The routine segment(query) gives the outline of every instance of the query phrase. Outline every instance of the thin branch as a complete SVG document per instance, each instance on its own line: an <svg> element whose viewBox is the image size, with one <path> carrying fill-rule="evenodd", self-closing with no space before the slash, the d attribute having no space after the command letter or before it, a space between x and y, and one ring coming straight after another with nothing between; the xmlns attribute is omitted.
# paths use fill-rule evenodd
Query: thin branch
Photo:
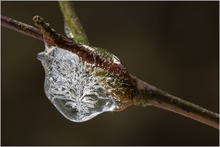
<svg viewBox="0 0 220 147"><path fill-rule="evenodd" d="M65 22L70 29L74 37L75 42L81 44L89 45L89 41L88 41L87 37L83 28L75 11L72 3L68 1L59 1L60 8L62 12L65 19Z"/></svg>
<svg viewBox="0 0 220 147"><path fill-rule="evenodd" d="M44 22L43 18L39 16L35 16L33 19L37 25L37 26L41 28L41 30L32 26L26 24L5 16L1 15L2 26L13 30L28 36L38 39L42 41L46 41L48 44L56 46L72 52L76 54L80 57L85 61L89 63L93 64L97 67L99 67L106 70L114 75L119 78L132 85L134 81L131 79L129 74L125 68L122 64L119 64L113 63L102 57L93 53L93 52L89 50L83 45L75 43L70 39L62 35L55 32L55 30L50 27L48 23Z"/></svg>
<svg viewBox="0 0 220 147"><path fill-rule="evenodd" d="M205 124L213 127L219 129L219 116L218 114L213 112L194 104L169 94L155 87L132 76L135 80L137 84L138 93L134 98L134 105L143 106L152 106L171 111L190 118Z"/></svg>
<svg viewBox="0 0 220 147"><path fill-rule="evenodd" d="M61 35L59 40L45 40L52 44L73 52L85 60L94 64L98 67L111 69L115 76L120 75L126 79L132 85L133 85L135 90L136 90L135 94L131 96L123 97L123 99L133 100L133 104L137 106L152 106L161 108L166 110L171 111L190 118L205 124L213 127L219 129L219 115L206 109L171 95L147 83L142 81L131 75L123 73L122 71L125 67L121 68L121 65L113 64L107 63L109 64L103 64L107 61L102 58L95 56L96 60L94 60L94 53L90 52L82 45L71 42L68 38ZM1 25L5 27L9 28L23 34L43 41L43 35L40 30L36 28L29 25L25 24L4 16L1 16ZM51 35L47 31L45 35Z"/></svg>
<svg viewBox="0 0 220 147"><path fill-rule="evenodd" d="M43 41L43 35L40 29L34 27L24 23L18 21L8 17L1 15L1 25L5 27L13 30L23 34L37 39Z"/></svg>

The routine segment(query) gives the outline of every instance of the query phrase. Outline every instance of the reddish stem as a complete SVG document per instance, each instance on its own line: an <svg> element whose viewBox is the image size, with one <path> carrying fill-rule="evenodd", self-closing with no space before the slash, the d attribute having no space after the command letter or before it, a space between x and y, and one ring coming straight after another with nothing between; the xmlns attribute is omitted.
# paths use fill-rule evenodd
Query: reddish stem
<svg viewBox="0 0 220 147"><path fill-rule="evenodd" d="M90 63L94 64L98 67L103 68L114 74L115 76L120 78L129 83L137 89L137 93L132 97L134 105L143 106L149 105L157 107L177 113L208 125L213 127L219 129L219 115L201 107L171 95L159 89L144 82L129 74L126 70L123 65L119 64L112 63L97 55L94 55L94 53L87 49L82 45L74 43L70 39L59 34L54 34L59 36L58 39L51 39L50 32L45 32L44 35L46 35L45 39L48 44L57 46L75 53L86 61ZM4 16L1 16L1 25L8 28L16 31L25 35L35 38L39 40L44 41L43 34L40 29L31 26Z"/></svg>
<svg viewBox="0 0 220 147"><path fill-rule="evenodd" d="M106 59L101 57L102 56L97 55L93 52L84 47L83 45L75 43L70 39L62 35L55 32L55 30L50 27L48 23L44 22L43 18L39 17L41 16L36 16L32 19L36 22L35 23L40 29L34 27L5 16L1 15L1 25L8 28L16 31L25 35L41 40L41 41L45 41L50 45L56 46L63 49L70 51L76 54L80 57L85 61L92 64L95 64L96 67L99 67L106 70L110 73L111 73L116 77L123 80L124 82L134 86L134 82L125 68L122 64L118 64L111 62Z"/></svg>
<svg viewBox="0 0 220 147"><path fill-rule="evenodd" d="M23 34L37 39L43 41L43 35L40 29L34 27L24 23L18 21L8 17L1 15L1 25L5 27L13 30Z"/></svg>
<svg viewBox="0 0 220 147"><path fill-rule="evenodd" d="M219 129L219 116L218 114L213 112L194 104L169 94L145 82L140 80L135 77L133 77L136 82L137 87L139 94L134 99L134 104L140 106L152 106L171 111L184 116L195 120L218 129Z"/></svg>

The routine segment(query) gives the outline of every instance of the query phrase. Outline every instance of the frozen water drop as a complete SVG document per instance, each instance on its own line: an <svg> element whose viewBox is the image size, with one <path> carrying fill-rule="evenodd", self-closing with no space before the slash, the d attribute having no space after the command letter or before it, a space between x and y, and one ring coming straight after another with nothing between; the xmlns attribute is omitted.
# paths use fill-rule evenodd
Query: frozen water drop
<svg viewBox="0 0 220 147"><path fill-rule="evenodd" d="M96 76L96 72L100 72L102 70L98 69L92 70L90 72L89 68L93 68L95 67L84 62L75 54L57 47L51 46L45 44L45 51L38 54L38 58L42 63L45 70L45 82L44 84L45 92L48 98L59 111L60 113L68 119L74 122L81 122L89 120L101 113L108 111L113 111L121 107L121 102L115 98L118 96L113 97L107 93L108 91L112 92L113 91L112 87L106 86L108 90L101 84L105 79L105 77L100 77ZM109 76L106 80L111 81Z"/></svg>
<svg viewBox="0 0 220 147"><path fill-rule="evenodd" d="M121 64L120 60L119 60L117 56L116 58L116 56L112 54L111 60L112 62L117 64Z"/></svg>
<svg viewBox="0 0 220 147"><path fill-rule="evenodd" d="M74 36L71 31L71 30L67 24L65 22L64 24L64 29L65 33L67 36L68 37L73 39L74 37Z"/></svg>

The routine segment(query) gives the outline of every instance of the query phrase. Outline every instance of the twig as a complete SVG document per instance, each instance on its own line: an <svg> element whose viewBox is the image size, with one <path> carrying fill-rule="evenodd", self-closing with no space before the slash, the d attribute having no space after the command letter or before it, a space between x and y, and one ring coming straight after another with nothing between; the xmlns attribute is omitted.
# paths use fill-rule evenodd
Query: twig
<svg viewBox="0 0 220 147"><path fill-rule="evenodd" d="M36 16L33 18L35 22L41 29L41 30L34 27L5 16L1 15L2 26L13 30L23 34L29 36L33 37L42 41L46 41L48 44L60 47L61 48L65 49L72 52L76 54L80 57L85 61L103 69L107 70L114 75L119 78L132 85L134 81L131 79L129 74L123 65L113 63L100 56L95 54L91 51L84 47L83 45L75 43L70 39L60 34L57 34L54 29L51 28L48 23L45 23L43 19L38 16ZM43 33L41 31L42 29Z"/></svg>
<svg viewBox="0 0 220 147"><path fill-rule="evenodd" d="M134 105L143 106L152 106L160 108L177 113L181 115L185 116L200 122L213 127L219 129L219 116L218 114L213 112L194 104L169 94L145 82L132 76L135 80L137 84L138 93L134 98Z"/></svg>
<svg viewBox="0 0 220 147"><path fill-rule="evenodd" d="M74 37L75 42L81 44L89 45L89 42L83 28L75 11L73 7L73 4L71 2L67 1L59 1L60 8L62 12L65 19L65 22L70 29Z"/></svg>
<svg viewBox="0 0 220 147"><path fill-rule="evenodd" d="M129 82L133 85L135 90L135 94L131 96L123 97L125 99L132 100L134 105L139 106L153 106L157 107L177 113L195 120L205 124L213 127L219 129L219 114L215 113L196 105L171 95L147 83L142 81L131 75L128 75L127 80ZM94 57L92 53L85 50L82 45L73 43L65 37L61 35L60 40L50 41L49 42L62 48L76 53L85 60L94 62L95 66L100 66L100 62L101 63L107 62L96 56L99 60L92 61L91 56ZM38 31L40 30L29 25L25 24L4 16L1 16L1 25L3 26L19 32L20 33L30 36L43 41L43 34ZM113 64L102 64L102 68L107 68L111 67L112 71L115 75L120 74L124 74L119 70L121 66L117 66Z"/></svg>
<svg viewBox="0 0 220 147"><path fill-rule="evenodd" d="M13 30L23 34L37 39L43 41L43 35L40 29L34 27L24 23L18 21L8 17L1 15L1 25L5 27Z"/></svg>
<svg viewBox="0 0 220 147"><path fill-rule="evenodd" d="M218 129L218 121L219 117L217 113L214 113L203 108L186 101L182 100L181 99L168 94L154 87L140 80L133 77L129 77L130 83L133 83L133 85L137 86L137 90L139 94L135 95L133 104L143 106L147 105L151 105L177 113L196 120L214 127ZM75 29L81 30L79 28L83 29L81 25L78 20L79 20L73 7L70 2L66 1L59 1L60 7L65 19L69 26L71 25L74 27L72 31L74 35ZM85 38L87 39L83 30L83 34L79 34L75 33L75 34L78 38L78 34L81 38ZM138 83L139 84L134 84L135 79ZM140 85L144 86L145 87L141 87ZM141 88L139 87L143 88L145 89L139 89Z"/></svg>

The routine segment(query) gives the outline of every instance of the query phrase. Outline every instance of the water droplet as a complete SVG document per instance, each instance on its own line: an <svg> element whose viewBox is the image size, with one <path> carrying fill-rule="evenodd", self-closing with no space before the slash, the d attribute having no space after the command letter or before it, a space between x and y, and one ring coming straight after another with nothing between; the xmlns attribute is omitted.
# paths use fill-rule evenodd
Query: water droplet
<svg viewBox="0 0 220 147"><path fill-rule="evenodd" d="M45 51L38 54L38 58L42 63L45 70L45 81L44 86L46 95L63 116L70 120L74 122L81 122L89 120L93 118L99 114L108 111L113 111L122 107L122 102L117 99L119 95L114 91L124 91L117 89L121 83L117 83L117 80L103 70L85 62L75 54L57 47L51 46L45 44Z"/></svg>
<svg viewBox="0 0 220 147"><path fill-rule="evenodd" d="M64 22L64 29L65 33L67 36L68 37L73 39L74 37L74 36L71 31L71 30L68 25Z"/></svg>
<svg viewBox="0 0 220 147"><path fill-rule="evenodd" d="M121 64L120 60L119 60L117 56L116 58L116 56L112 54L111 59L112 62L117 64Z"/></svg>

